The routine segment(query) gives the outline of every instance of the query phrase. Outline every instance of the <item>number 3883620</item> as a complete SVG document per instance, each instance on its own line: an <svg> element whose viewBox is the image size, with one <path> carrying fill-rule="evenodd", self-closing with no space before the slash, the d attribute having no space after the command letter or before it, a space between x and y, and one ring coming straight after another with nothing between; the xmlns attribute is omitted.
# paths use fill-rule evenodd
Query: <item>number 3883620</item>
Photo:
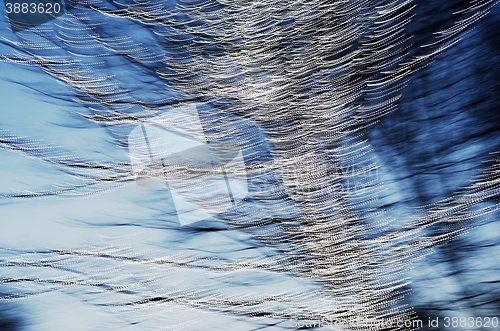
<svg viewBox="0 0 500 331"><path fill-rule="evenodd" d="M498 328L498 317L476 317L478 318L470 317L454 317L452 318L448 317L444 317L444 327L451 327L455 328L459 327L466 328Z"/></svg>
<svg viewBox="0 0 500 331"><path fill-rule="evenodd" d="M61 5L56 2L52 3L48 2L46 3L6 3L6 10L7 14L13 13L17 14L20 13L29 14L27 13L34 14L50 14L54 13L57 14L61 12Z"/></svg>

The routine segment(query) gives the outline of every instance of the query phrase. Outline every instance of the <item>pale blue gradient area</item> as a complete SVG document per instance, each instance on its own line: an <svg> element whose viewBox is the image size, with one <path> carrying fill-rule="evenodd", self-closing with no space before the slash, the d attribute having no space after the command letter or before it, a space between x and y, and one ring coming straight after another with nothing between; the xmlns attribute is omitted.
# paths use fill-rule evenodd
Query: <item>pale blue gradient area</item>
<svg viewBox="0 0 500 331"><path fill-rule="evenodd" d="M153 257L194 252L208 255L219 254L229 259L256 258L274 253L264 246L250 248L250 235L237 232L211 232L194 236L183 236L171 195L165 188L144 188L131 181L116 189L96 195L72 197L52 197L29 199L4 199L0 201L0 245L2 258L12 258L23 252L78 249L115 245ZM26 87L44 86L45 91L52 87L59 92L65 88L42 73L29 72L26 67L0 62L1 77L22 83L1 82L1 97L0 128L14 135L48 144L88 160L129 161L128 150L114 145L107 129L84 122L71 112L85 110L63 102L59 106L50 99ZM88 290L70 286L17 301L17 308L27 330L136 330L166 328L176 325L190 330L252 330L267 324L269 320L237 317L175 304L144 313L136 312L125 314L97 306L106 302L107 297L97 298ZM3 195L22 191L41 191L53 188L54 184L66 187L79 182L54 165L10 151L0 150L0 189ZM277 294L296 290L315 292L319 287L313 282L262 271L257 271L239 276L235 275L220 290L229 295L238 296L254 293ZM221 287L210 273L168 269L164 267L159 272L168 274L173 283L157 284L161 289L212 284L214 289ZM2 277L50 277L58 274L44 269L2 267ZM123 264L123 274L137 274L138 280L146 270ZM267 327L268 330L288 328L290 322L279 322L275 326ZM8 292L13 289L5 284L2 291ZM118 278L121 272L115 271Z"/></svg>
<svg viewBox="0 0 500 331"><path fill-rule="evenodd" d="M152 242L164 240L164 234L154 229L140 228L132 226L117 226L101 227L89 226L82 222L98 224L102 222L119 223L122 216L139 219L151 213L150 209L130 202L144 196L146 190L137 185L128 185L118 190L98 195L74 198L51 198L4 200L0 201L1 214L0 219L0 242L3 249L33 251L53 249L68 249L85 246L89 243L105 242L108 238L127 237L142 234ZM111 144L105 129L99 127L79 129L65 127L57 124L68 121L75 115L69 114L73 109L55 105L43 100L47 99L20 85L2 81L0 90L1 106L0 117L1 129L8 129L10 133L62 147L72 153L91 159L126 160L125 151ZM23 308L28 330L98 330L108 323L117 323L117 317L105 312L101 308L86 304L70 292L52 293L21 301L18 306ZM50 189L54 183L64 185L72 182L71 178L55 167L42 161L26 157L14 152L0 150L0 187L3 195L21 190L37 190ZM30 73L23 67L0 62L1 76L19 81L28 85L35 82L60 89L61 85L41 74ZM2 268L2 277L8 277L7 273L12 272L12 276L22 274L24 270L12 270ZM164 200L164 206L168 208L168 200ZM163 192L151 192L160 196ZM130 329L141 329L139 326Z"/></svg>

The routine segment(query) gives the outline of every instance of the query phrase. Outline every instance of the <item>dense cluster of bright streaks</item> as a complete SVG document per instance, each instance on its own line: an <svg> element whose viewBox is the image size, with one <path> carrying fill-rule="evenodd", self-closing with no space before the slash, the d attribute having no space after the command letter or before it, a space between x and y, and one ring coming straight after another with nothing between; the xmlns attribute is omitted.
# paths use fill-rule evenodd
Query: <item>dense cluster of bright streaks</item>
<svg viewBox="0 0 500 331"><path fill-rule="evenodd" d="M161 155L153 155L151 165L138 175L130 163L88 160L4 132L0 139L0 147L55 164L82 181L72 187L7 195L3 198L26 198L49 195L98 193L142 177L178 176L178 187L194 187L201 179L224 173L248 176L249 197L216 217L231 230L246 232L250 238L276 251L274 255L232 260L208 254L160 257L117 247L97 247L86 250L52 251L10 256L1 261L2 268L48 268L47 278L5 277L1 283L19 284L17 293L4 296L6 300L69 287L90 287L83 295L93 303L113 309L168 309L169 304L217 311L240 316L285 319L355 321L345 327L354 330L367 330L382 319L410 319L413 312L401 303L408 280L400 276L416 260L426 255L429 249L465 231L473 219L497 209L495 205L477 211L477 205L498 193L498 161L469 187L448 200L421 209L422 216L399 227L392 226L376 201L381 185L362 176L377 168L363 133L382 116L396 108L400 93L404 93L405 80L454 44L498 1L475 1L458 13L456 23L443 31L436 31L436 41L414 52L405 28L412 18L413 2L360 0L344 1L179 1L175 4L152 1L117 2L85 1L51 25L19 32L16 40L2 39L16 53L0 55L2 60L36 66L74 90L73 99L89 109L79 115L95 124L108 127L118 146L128 147L127 135L136 125L162 125L156 119L195 104L205 133L194 140L221 145L222 154L238 149L244 152L245 164L225 163L219 164L184 162L158 164ZM314 280L320 290L268 295L262 293L230 294L217 284L239 272L275 274ZM450 230L440 237L426 237L424 229L441 222ZM172 280L193 269L204 282L185 284ZM207 196L194 202L205 209L217 210L218 197ZM189 123L174 123L182 134L192 135ZM354 189L346 190L345 182L358 181Z"/></svg>

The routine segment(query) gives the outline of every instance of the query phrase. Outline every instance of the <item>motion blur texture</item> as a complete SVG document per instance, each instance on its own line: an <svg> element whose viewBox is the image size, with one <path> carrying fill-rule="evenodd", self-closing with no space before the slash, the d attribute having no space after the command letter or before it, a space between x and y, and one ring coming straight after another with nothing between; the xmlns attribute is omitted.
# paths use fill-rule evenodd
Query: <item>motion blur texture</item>
<svg viewBox="0 0 500 331"><path fill-rule="evenodd" d="M499 129L498 100L500 70L496 64L499 55L497 1L188 1L168 2L154 1L114 2L97 0L80 2L71 12L48 23L2 38L2 60L39 69L70 88L31 86L55 103L81 104L74 116L74 131L103 127L126 157L130 132L138 125L156 125L155 120L195 104L209 145L234 146L243 151L244 163L197 164L178 162L160 166L156 160L139 175L125 157L119 160L92 159L4 130L0 147L43 161L71 176L71 183L56 188L36 187L14 194L4 192L2 204L18 199L52 199L87 195L116 196L139 177L176 177L188 187L216 174L247 175L249 195L235 206L201 222L180 227L172 201L163 191L144 191L140 206L151 211L142 215L93 215L86 227L143 227L162 233L162 243L129 237L78 247L55 248L23 252L12 246L2 252L2 300L19 300L11 310L60 292L119 317L120 323L103 321L95 329L225 329L290 329L290 321L328 320L352 330L368 330L382 320L468 316L498 316L500 311L497 273L498 229L497 218ZM209 195L192 202L201 208L215 210L224 198ZM14 329L23 323L11 316L4 323ZM80 218L76 213L61 223Z"/></svg>

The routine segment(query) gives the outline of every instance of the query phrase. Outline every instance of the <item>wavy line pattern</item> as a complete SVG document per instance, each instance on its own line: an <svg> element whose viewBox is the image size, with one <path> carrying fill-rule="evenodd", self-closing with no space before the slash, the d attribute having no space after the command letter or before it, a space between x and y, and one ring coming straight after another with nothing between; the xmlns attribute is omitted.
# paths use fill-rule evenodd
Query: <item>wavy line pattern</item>
<svg viewBox="0 0 500 331"><path fill-rule="evenodd" d="M443 202L421 207L419 216L397 227L386 216L377 197L383 186L367 174L377 169L364 133L384 115L394 110L409 77L459 41L498 1L475 1L457 13L457 21L448 28L437 32L435 42L416 48L404 28L412 19L413 1L329 0L263 1L179 1L174 4L157 1L120 2L95 0L81 2L74 10L49 24L17 33L17 40L1 39L16 53L0 55L2 60L36 67L73 89L72 99L88 109L76 115L107 128L119 147L128 147L127 135L135 125L162 125L157 116L182 111L186 105L196 105L205 135L196 139L223 146L222 153L231 153L231 144L244 152L245 164L197 164L182 162L150 165L141 176L150 177L179 176L179 186L199 188L201 179L223 173L248 176L249 196L231 209L216 214L223 227L213 232L243 232L254 242L271 249L257 256L233 259L213 254L158 256L159 252L137 252L128 241L78 250L56 250L24 254L6 250L0 263L2 270L43 270L44 277L4 277L0 282L16 288L15 293L2 294L3 301L77 287L87 301L146 320L145 306L154 314L165 314L174 306L213 311L250 318L353 321L344 327L350 330L368 330L384 319L411 319L415 313L401 302L410 280L402 276L412 263L430 253L430 249L466 232L476 218L498 209L498 204L477 210L478 204L499 194L498 158L472 184ZM90 161L57 148L4 132L0 138L0 147L54 164L79 181L72 186L43 191L2 194L2 198L30 198L54 195L84 195L101 193L135 180L138 174L129 162ZM232 292L220 284L238 278L237 273L244 273L250 277L281 277L313 281L315 287L273 294L256 291ZM193 203L216 210L223 197L206 196ZM449 230L442 236L427 236L425 228L441 223ZM191 123L180 123L179 131L189 135ZM181 282L187 272L200 282ZM171 328L190 328L182 320ZM357 183L348 189L347 181Z"/></svg>

